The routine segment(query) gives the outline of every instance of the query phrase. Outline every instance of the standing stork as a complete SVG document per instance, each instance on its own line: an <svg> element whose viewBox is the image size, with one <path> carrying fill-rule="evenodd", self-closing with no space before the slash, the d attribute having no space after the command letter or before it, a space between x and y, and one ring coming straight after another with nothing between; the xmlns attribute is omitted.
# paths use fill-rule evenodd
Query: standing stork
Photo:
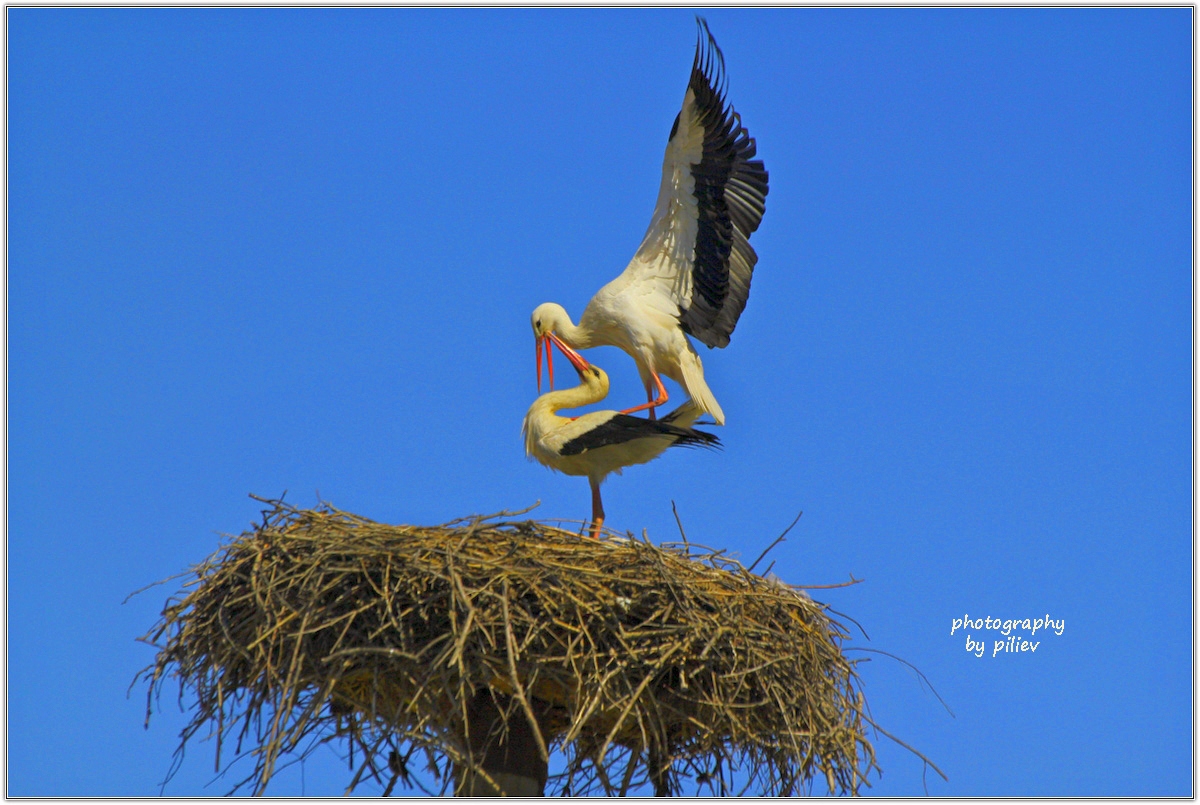
<svg viewBox="0 0 1200 805"><path fill-rule="evenodd" d="M588 477L592 495L591 537L598 538L605 517L600 494L600 485L610 473L621 473L622 468L651 461L673 446L720 447L717 436L689 427L703 412L690 400L660 420L649 420L610 410L593 412L574 418L559 417L557 411L591 404L605 398L610 390L607 375L598 367L594 367L552 333L547 337L560 348L579 374L580 385L570 389L549 392L538 397L528 411L522 427L527 455L552 469L571 475Z"/></svg>
<svg viewBox="0 0 1200 805"><path fill-rule="evenodd" d="M666 148L659 194L648 230L627 269L592 297L577 326L562 306L547 302L534 309L531 319L536 340L539 391L543 342L552 386L553 380L549 334L557 334L570 348L581 349L601 345L618 346L635 359L649 402L621 412L626 414L648 409L650 419L669 397L659 375L667 376L683 387L702 411L711 415L717 424L724 424L724 414L705 381L701 359L686 336L690 335L710 347L725 347L746 304L757 255L747 240L763 219L769 178L761 160L754 160L756 146L727 100L723 57L704 20L698 17L698 39L689 83Z"/></svg>

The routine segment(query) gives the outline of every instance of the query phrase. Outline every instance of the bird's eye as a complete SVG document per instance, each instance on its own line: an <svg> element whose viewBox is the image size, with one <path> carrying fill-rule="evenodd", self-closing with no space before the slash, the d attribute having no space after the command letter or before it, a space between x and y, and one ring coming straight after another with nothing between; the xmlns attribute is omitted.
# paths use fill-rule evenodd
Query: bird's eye
<svg viewBox="0 0 1200 805"><path fill-rule="evenodd" d="M595 377L599 378L599 370L595 368L593 368L592 373Z"/></svg>
<svg viewBox="0 0 1200 805"><path fill-rule="evenodd" d="M535 322L535 326L539 328L541 328L541 321L540 319Z"/></svg>

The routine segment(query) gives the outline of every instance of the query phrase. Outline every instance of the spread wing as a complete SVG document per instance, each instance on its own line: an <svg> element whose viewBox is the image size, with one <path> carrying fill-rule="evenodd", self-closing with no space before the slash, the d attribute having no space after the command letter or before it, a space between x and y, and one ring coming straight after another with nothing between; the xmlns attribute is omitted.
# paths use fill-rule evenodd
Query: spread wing
<svg viewBox="0 0 1200 805"><path fill-rule="evenodd" d="M710 347L725 347L747 302L756 255L748 240L763 218L769 178L761 160L753 160L757 149L736 112L725 102L726 80L722 54L703 19L698 18L699 34L691 75L682 108L673 125L664 157L662 181L651 223L642 243L626 271L628 281L652 284L678 306L678 318L683 329Z"/></svg>

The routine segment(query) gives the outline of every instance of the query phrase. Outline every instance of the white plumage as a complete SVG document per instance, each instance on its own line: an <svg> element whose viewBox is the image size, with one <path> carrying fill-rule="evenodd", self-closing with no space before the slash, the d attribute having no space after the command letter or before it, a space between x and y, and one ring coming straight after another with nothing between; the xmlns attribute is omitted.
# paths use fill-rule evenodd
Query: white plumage
<svg viewBox="0 0 1200 805"><path fill-rule="evenodd" d="M560 347L577 371L581 381L578 387L541 395L530 408L522 425L527 455L552 469L571 475L589 477L593 506L591 536L598 537L605 516L600 495L600 485L607 476L626 467L651 461L673 446L719 446L719 440L713 435L690 427L703 412L690 400L659 421L634 417L612 410L592 412L573 419L558 416L557 411L591 404L605 398L610 390L607 375L551 334L548 339Z"/></svg>
<svg viewBox="0 0 1200 805"><path fill-rule="evenodd" d="M540 361L543 341L552 378L548 334L554 333L575 350L604 345L620 347L634 358L647 393L648 403L624 410L624 414L649 408L651 418L668 397L659 375L665 375L682 386L702 412L709 413L717 424L724 424L724 414L705 381L701 359L686 336L691 335L710 347L725 347L747 302L756 255L747 241L762 220L769 179L761 161L751 159L756 153L755 143L742 126L740 116L726 104L723 57L703 20L698 18L700 33L688 88L666 148L659 194L649 227L638 250L623 273L603 287L588 304L576 326L563 306L549 302L535 308L531 320L537 342L540 386Z"/></svg>

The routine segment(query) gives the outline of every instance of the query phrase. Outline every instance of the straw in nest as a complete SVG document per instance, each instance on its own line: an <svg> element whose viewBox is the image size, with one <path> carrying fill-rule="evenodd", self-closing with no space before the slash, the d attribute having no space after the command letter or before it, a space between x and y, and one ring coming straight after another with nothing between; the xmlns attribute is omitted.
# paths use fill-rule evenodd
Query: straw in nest
<svg viewBox="0 0 1200 805"><path fill-rule="evenodd" d="M433 793L409 767L425 763L446 790L463 769L479 769L478 740L471 737L472 709L483 695L506 714L500 723L532 725L540 759L562 752L546 788L551 794L623 794L651 784L656 793L682 793L689 778L700 792L784 795L809 791L816 778L832 793L857 793L876 764L854 662L843 656L844 627L804 592L753 574L723 553L680 542L657 546L632 538L587 539L547 523L479 517L434 527L384 525L331 507L303 510L270 500L262 522L201 563L146 639L160 650L141 678L149 681L148 720L155 692L173 675L196 699L178 751L206 726L216 737L217 755L233 740L236 754L253 757L254 771L234 787L264 791L281 758L309 752L324 738L343 742L354 771L347 792L372 779L390 794L397 782Z"/></svg>

